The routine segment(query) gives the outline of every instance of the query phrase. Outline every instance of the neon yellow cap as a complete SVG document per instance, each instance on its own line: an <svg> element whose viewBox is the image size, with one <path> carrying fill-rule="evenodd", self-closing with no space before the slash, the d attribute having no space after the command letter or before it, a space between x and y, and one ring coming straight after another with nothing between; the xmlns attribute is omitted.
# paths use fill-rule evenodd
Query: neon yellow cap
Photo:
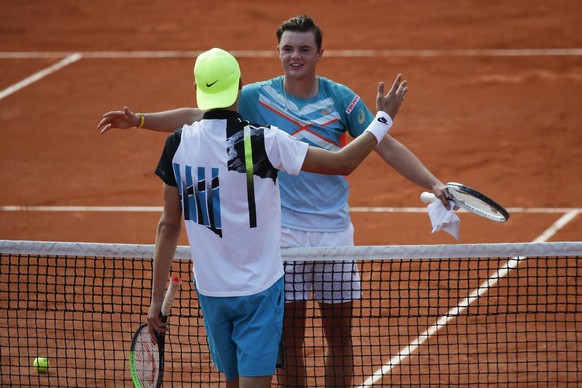
<svg viewBox="0 0 582 388"><path fill-rule="evenodd" d="M214 48L202 53L197 57L194 68L194 76L196 84L196 88L197 104L200 109L206 110L229 107L234 104L238 95L239 87L239 82L241 74L239 65L237 61L231 54L224 50L218 48Z"/></svg>

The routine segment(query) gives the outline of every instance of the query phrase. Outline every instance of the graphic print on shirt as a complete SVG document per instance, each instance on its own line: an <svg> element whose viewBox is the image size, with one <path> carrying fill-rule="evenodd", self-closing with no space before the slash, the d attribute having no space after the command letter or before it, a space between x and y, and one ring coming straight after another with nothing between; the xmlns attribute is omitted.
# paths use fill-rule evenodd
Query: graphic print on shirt
<svg viewBox="0 0 582 388"><path fill-rule="evenodd" d="M181 179L179 165L174 162L174 171L180 194L185 221L192 221L206 227L222 238L222 232L220 212L220 197L218 168L212 168L198 167L196 173L196 178L194 178L192 166L185 166L185 185L182 185L183 180ZM210 170L210 176L207 177L208 170Z"/></svg>
<svg viewBox="0 0 582 388"><path fill-rule="evenodd" d="M270 162L266 154L264 138L264 128L250 125L246 125L242 131L238 128L227 128L227 155L228 159L227 164L229 171L235 171L246 175L247 198L249 213L249 227L253 228L257 227L256 203L254 192L254 175L264 179L269 177L276 184L277 171Z"/></svg>
<svg viewBox="0 0 582 388"><path fill-rule="evenodd" d="M261 88L258 96L260 105L279 118L277 121L268 114L262 120L274 123L288 133L300 140L315 146L332 151L336 151L342 148L345 144L340 136L339 142L334 141L335 134L339 129L343 134L343 128L340 120L340 116L336 110L332 99L327 97L315 100L299 109L296 104L292 101L290 96L283 95L282 92L269 85L267 85ZM281 119L285 120L285 124L278 122Z"/></svg>

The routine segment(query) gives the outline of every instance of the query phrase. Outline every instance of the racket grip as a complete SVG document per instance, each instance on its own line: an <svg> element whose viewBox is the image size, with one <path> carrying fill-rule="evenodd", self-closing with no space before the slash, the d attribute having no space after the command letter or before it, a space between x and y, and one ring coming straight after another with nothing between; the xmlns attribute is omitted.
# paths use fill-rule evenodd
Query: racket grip
<svg viewBox="0 0 582 388"><path fill-rule="evenodd" d="M174 274L170 279L170 283L165 297L163 301L161 310L162 318L167 317L170 313L170 311L182 282L180 277Z"/></svg>
<svg viewBox="0 0 582 388"><path fill-rule="evenodd" d="M425 203L431 203L436 201L437 199L437 198L433 193L427 192L423 192L420 196L421 201L422 201Z"/></svg>

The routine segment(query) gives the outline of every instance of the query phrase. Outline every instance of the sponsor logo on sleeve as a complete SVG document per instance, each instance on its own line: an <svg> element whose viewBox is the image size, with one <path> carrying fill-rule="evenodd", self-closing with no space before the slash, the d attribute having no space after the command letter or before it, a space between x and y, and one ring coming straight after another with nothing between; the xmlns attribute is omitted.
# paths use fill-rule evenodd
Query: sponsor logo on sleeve
<svg viewBox="0 0 582 388"><path fill-rule="evenodd" d="M363 124L365 120L366 116L363 109L359 109L358 112L358 122L359 124Z"/></svg>
<svg viewBox="0 0 582 388"><path fill-rule="evenodd" d="M346 113L349 114L352 112L356 105L360 100L360 97L357 95L356 94L348 106L346 110Z"/></svg>

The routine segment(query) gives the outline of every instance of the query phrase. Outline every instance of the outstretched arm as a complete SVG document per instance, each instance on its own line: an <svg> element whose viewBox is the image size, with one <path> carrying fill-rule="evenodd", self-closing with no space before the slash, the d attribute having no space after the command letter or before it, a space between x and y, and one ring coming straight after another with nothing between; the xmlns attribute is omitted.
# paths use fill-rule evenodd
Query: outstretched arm
<svg viewBox="0 0 582 388"><path fill-rule="evenodd" d="M379 113L362 135L356 138L340 151L334 152L319 148L313 147L309 147L302 167L302 171L325 174L336 175L349 175L365 158L378 144L383 138L392 125L392 120L396 115L401 105L408 90L406 80L402 80L400 73L396 78L389 92L384 96L384 83L379 82L376 103L376 107Z"/></svg>
<svg viewBox="0 0 582 388"><path fill-rule="evenodd" d="M424 188L432 191L441 201L446 208L450 208L449 202L446 198L446 194L444 184L432 174L426 166L421 162L417 156L404 145L389 135L386 135L375 149L385 162L397 171L402 176L412 182Z"/></svg>
<svg viewBox="0 0 582 388"><path fill-rule="evenodd" d="M97 127L102 134L113 128L125 129L137 127L155 131L168 132L172 132L186 124L201 120L204 112L197 108L180 108L166 111L151 113L135 113L126 106L123 111L111 111L104 114Z"/></svg>

